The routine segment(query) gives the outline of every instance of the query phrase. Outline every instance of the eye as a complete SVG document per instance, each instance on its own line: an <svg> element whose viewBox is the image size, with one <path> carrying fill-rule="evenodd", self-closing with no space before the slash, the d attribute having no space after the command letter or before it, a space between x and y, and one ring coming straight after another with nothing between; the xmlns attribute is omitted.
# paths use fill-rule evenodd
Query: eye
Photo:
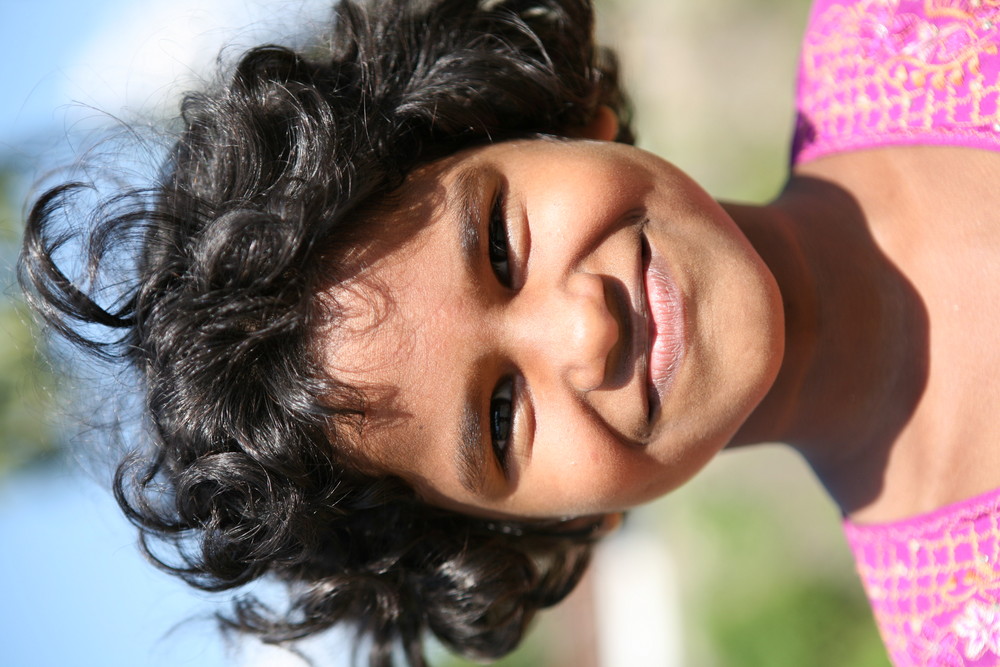
<svg viewBox="0 0 1000 667"><path fill-rule="evenodd" d="M507 287L511 287L509 239L505 211L505 199L503 190L499 190L496 195L491 210L488 229L488 249L491 266L500 283Z"/></svg>
<svg viewBox="0 0 1000 667"><path fill-rule="evenodd" d="M489 415L489 424L491 441L495 456L502 469L506 472L506 459L512 434L513 378L505 378L498 383L493 392L490 400Z"/></svg>

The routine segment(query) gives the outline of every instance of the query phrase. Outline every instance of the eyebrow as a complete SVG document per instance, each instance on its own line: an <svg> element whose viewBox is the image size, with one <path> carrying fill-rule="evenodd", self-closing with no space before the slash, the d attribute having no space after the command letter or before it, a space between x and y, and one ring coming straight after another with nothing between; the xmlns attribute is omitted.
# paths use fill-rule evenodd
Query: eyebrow
<svg viewBox="0 0 1000 667"><path fill-rule="evenodd" d="M474 281L477 274L476 268L481 259L481 204L483 175L481 169L469 167L457 173L447 205L455 219L458 240L466 273ZM463 487L473 493L480 493L485 483L486 473L486 459L481 422L481 394L474 380L469 383L465 392L459 431L460 438L454 461Z"/></svg>
<svg viewBox="0 0 1000 667"><path fill-rule="evenodd" d="M481 245L481 206L480 202L483 176L481 169L473 168L465 168L456 176L454 186L448 200L448 207L456 217L459 244L461 248L465 267L470 276L474 276Z"/></svg>
<svg viewBox="0 0 1000 667"><path fill-rule="evenodd" d="M482 431L480 424L480 415L473 400L466 400L462 414L460 426L460 438L459 447L455 457L461 483L469 491L473 493L481 492L485 482L485 458Z"/></svg>

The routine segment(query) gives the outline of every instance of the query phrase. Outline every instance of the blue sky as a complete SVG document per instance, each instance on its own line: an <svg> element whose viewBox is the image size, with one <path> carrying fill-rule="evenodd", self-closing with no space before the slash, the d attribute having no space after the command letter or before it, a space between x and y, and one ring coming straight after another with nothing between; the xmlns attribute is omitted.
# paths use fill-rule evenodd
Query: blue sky
<svg viewBox="0 0 1000 667"><path fill-rule="evenodd" d="M125 117L148 109L175 108L176 96L208 71L220 50L231 53L261 42L299 33L303 25L327 15L330 2L311 0L0 0L0 80L3 84L4 101L0 108L0 144L17 144L28 136L62 134L79 119L81 104L117 115L126 110Z"/></svg>
<svg viewBox="0 0 1000 667"><path fill-rule="evenodd" d="M1 0L0 5L0 78L5 100L0 109L0 142L15 142L30 134L47 131L58 125L56 108L69 102L65 95L68 85L65 69L79 57L91 38L126 4L126 0Z"/></svg>
<svg viewBox="0 0 1000 667"><path fill-rule="evenodd" d="M224 607L228 597L198 593L146 563L135 548L135 532L122 517L108 491L73 470L56 466L0 481L0 530L4 545L0 552L0 617L0 663L15 667L303 667L304 662L289 652L249 642L239 645L224 641L211 615ZM303 649L329 667L346 664L338 659L349 652L343 637L333 636L307 643Z"/></svg>
<svg viewBox="0 0 1000 667"><path fill-rule="evenodd" d="M0 520L5 548L0 549L0 588L3 592L2 652L4 664L40 667L116 667L224 664L225 647L205 617L213 607L208 601L190 593L144 563L136 554L134 532L119 518L110 495L95 484L65 470L51 469L4 480L0 489Z"/></svg>
<svg viewBox="0 0 1000 667"><path fill-rule="evenodd" d="M210 618L220 600L197 593L145 563L135 547L135 533L116 508L109 492L71 468L55 466L0 480L0 663L21 667L153 667L234 665L275 667L304 664L287 653L253 647L235 652L223 642ZM100 115L83 104L117 115L176 101L178 73L191 72L211 61L223 44L247 45L259 41L260 32L273 31L268 16L295 17L298 10L318 4L311 0L0 0L0 82L4 91L0 112L0 158L15 154L25 162L28 181L67 156L82 118ZM261 28L233 28L257 21ZM323 643L316 654L332 653ZM332 654L344 654L343 647L336 644Z"/></svg>

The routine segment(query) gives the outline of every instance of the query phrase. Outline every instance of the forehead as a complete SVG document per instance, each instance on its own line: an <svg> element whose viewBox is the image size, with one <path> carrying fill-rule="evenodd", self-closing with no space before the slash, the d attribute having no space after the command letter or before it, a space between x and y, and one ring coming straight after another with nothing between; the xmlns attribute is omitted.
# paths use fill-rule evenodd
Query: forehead
<svg viewBox="0 0 1000 667"><path fill-rule="evenodd" d="M461 193L471 187L469 175L478 162L467 151L415 170L395 194L368 214L376 241L356 258L358 268L351 279L326 291L321 297L334 305L336 316L319 332L317 345L323 365L334 378L361 390L369 403L356 454L383 469L407 477L418 455L426 459L431 448L420 446L432 439L456 439L462 424L453 410L462 391L457 375L442 368L440 362L445 354L457 365L470 351L458 341L469 339L471 333L461 314L472 293L462 287L469 281L460 257L462 241L459 224Z"/></svg>
<svg viewBox="0 0 1000 667"><path fill-rule="evenodd" d="M335 304L336 316L319 332L317 348L321 362L333 378L359 389L369 400L364 423L352 446L357 456L380 471L400 476L432 503L459 509L537 516L575 514L604 504L630 469L622 432L645 410L610 411L615 394L609 389L600 396L603 413L564 386L561 374L536 357L517 360L518 373L527 387L521 441L512 477L506 478L491 450L489 412L491 397L501 377L511 372L510 350L527 351L520 315L545 311L553 289L580 266L613 274L620 249L630 258L619 271L624 279L638 271L639 252L632 212L650 188L647 160L635 149L605 142L531 140L468 150L416 170L370 221L380 239L359 255L354 277L331 288L323 297ZM489 220L496 193L502 191L510 218L524 245L531 285L511 306L501 295L485 244L484 221ZM570 463L581 462L579 474L553 477L546 472L558 467L565 454ZM583 492L577 494L573 482L582 480ZM567 446L534 447L534 442Z"/></svg>

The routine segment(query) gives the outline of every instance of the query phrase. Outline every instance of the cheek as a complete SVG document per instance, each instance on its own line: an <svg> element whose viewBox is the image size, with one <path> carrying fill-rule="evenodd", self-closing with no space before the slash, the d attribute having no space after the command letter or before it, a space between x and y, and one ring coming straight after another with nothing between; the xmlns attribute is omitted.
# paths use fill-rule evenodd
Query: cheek
<svg viewBox="0 0 1000 667"><path fill-rule="evenodd" d="M578 421L571 425L553 429L539 429L531 459L514 495L510 499L513 513L542 517L586 515L626 510L656 499L684 484L701 470L726 443L720 440L678 439L669 443L661 443L654 449L649 446L636 446L621 439L602 425Z"/></svg>
<svg viewBox="0 0 1000 667"><path fill-rule="evenodd" d="M533 447L531 459L525 467L516 492L509 499L516 513L535 516L572 516L624 510L657 497L664 478L669 477L668 467L652 459L643 448L626 443L605 427L586 421L571 424L564 422L560 428L539 427Z"/></svg>
<svg viewBox="0 0 1000 667"><path fill-rule="evenodd" d="M629 164L575 164L560 165L557 172L550 171L552 167L530 174L525 180L538 186L526 189L524 207L530 214L532 247L556 250L563 254L567 249L567 239L572 241L571 247L588 247L599 242L610 232L623 224L650 190L648 174ZM573 174L573 178L566 178L567 172Z"/></svg>

